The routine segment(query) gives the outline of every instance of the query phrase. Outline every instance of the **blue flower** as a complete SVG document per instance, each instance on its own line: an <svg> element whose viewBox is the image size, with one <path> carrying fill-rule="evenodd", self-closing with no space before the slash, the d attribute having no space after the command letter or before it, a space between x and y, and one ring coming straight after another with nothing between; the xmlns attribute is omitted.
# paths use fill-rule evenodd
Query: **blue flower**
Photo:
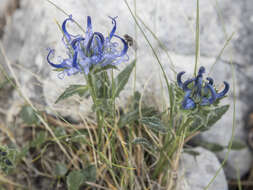
<svg viewBox="0 0 253 190"><path fill-rule="evenodd" d="M116 17L109 17L112 21L113 27L109 35L105 38L102 33L98 32L93 32L92 27L91 17L89 15L87 18L87 25L86 29L85 36L79 35L73 35L68 32L67 27L67 22L74 22L74 21L71 15L62 23L62 28L63 36L62 41L67 50L67 58L60 60L60 64L56 64L51 61L50 57L54 56L54 49L49 49L47 60L50 65L58 69L63 70L58 77L63 78L66 73L69 76L75 74L84 72L87 75L90 71L91 68L95 65L99 65L103 67L107 65L117 65L128 60L129 59L127 54L128 48L127 42L119 36L115 34L117 26L116 21ZM117 39L122 43L122 50L119 46L119 43L112 40Z"/></svg>
<svg viewBox="0 0 253 190"><path fill-rule="evenodd" d="M229 89L229 85L228 83L224 81L225 86L224 90L218 93L214 87L214 82L212 78L208 77L204 81L203 78L203 74L205 73L205 69L204 67L200 67L199 71L197 76L193 78L187 80L183 83L181 79L183 74L185 73L184 71L177 74L177 82L179 87L183 90L185 94L182 103L182 107L187 110L196 108L197 103L201 106L205 106L210 105L216 102L216 100L223 98L225 96Z"/></svg>

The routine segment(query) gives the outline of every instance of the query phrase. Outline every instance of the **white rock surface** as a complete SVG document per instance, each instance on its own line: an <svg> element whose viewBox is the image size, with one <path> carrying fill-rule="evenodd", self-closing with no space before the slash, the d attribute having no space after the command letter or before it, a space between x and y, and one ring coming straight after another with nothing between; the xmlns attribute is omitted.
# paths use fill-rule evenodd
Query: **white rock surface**
<svg viewBox="0 0 253 190"><path fill-rule="evenodd" d="M213 153L209 151L199 147L199 148L192 149L200 154L199 155L195 157L184 152L181 158L179 173L179 177L178 179L179 181L178 190L203 190L209 183L216 174L217 170L220 168L221 164ZM225 175L222 169L221 170L213 182L209 187L208 190L228 190L228 186Z"/></svg>
<svg viewBox="0 0 253 190"><path fill-rule="evenodd" d="M8 26L3 40L7 55L15 67L16 73L26 95L39 105L45 105L50 112L57 111L64 115L70 115L78 119L79 113L86 114L90 111L91 100L80 101L78 96L56 105L54 103L59 94L70 84L83 82L82 76L66 77L62 80L57 77L57 73L52 71L45 58L47 54L46 47L56 48L58 55L65 53L61 40L61 33L55 23L54 18L61 23L66 16L45 0L21 0L21 8L15 12L12 22ZM243 117L252 104L249 100L253 93L251 89L252 74L250 64L253 59L253 55L249 50L253 41L248 41L250 32L253 32L253 28L250 20L252 13L249 7L253 7L253 2L249 0L244 1L224 0L219 2L218 6L210 1L200 1L200 47L201 53L200 64L205 66L208 70L226 41L226 36L237 30L231 43L216 66L211 74L215 78L216 84L221 84L223 80L229 81L232 87L232 78L231 69L228 62L231 58L236 62L237 77L236 90L237 97L236 122L237 128L235 133L237 138L245 141L245 134L243 130ZM192 1L186 0L179 1L167 0L158 1L154 0L137 1L137 13L165 44L178 71L185 70L189 73L193 71L195 42L194 38L195 20L196 15L195 11L196 7ZM81 23L85 27L86 18L89 14L92 18L94 30L107 34L111 29L111 21L106 16L119 16L117 32L120 35L128 34L134 37L134 22L126 6L123 1L90 0L86 1L66 0L54 0L54 3L60 6L69 14L73 14L74 19ZM157 97L155 104L162 104L161 99L160 70L151 50L139 31L138 37L137 89L143 92L145 84L149 82L145 91ZM226 145L231 137L233 109L231 105L229 112L209 131L201 136L211 142L216 142ZM235 175L229 175L235 171L235 159L242 176L249 169L252 156L247 148L242 157L238 151L237 156L229 156L227 174L234 179ZM174 81L174 77L170 70L168 58L160 51L161 60L170 79ZM128 95L132 93L132 83L130 82L121 99L125 100ZM225 103L233 105L232 89ZM156 51L160 48L149 34L148 36ZM77 33L78 29L72 25L68 25L73 33ZM219 159L224 159L223 154L218 154ZM222 14L223 20L219 19L218 14ZM133 51L128 54L133 58ZM134 7L131 1L130 6Z"/></svg>

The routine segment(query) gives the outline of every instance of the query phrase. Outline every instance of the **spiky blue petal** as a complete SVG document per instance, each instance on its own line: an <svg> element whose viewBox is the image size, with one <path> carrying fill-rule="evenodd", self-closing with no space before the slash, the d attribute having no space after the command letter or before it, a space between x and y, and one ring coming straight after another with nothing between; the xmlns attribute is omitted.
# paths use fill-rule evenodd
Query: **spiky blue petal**
<svg viewBox="0 0 253 190"><path fill-rule="evenodd" d="M114 25L110 33L109 38L109 39L113 39L112 38L114 35L117 27L116 22L116 18L118 17L110 17L110 16L108 17L112 19L112 24Z"/></svg>
<svg viewBox="0 0 253 190"><path fill-rule="evenodd" d="M221 98L224 97L229 90L229 85L225 80L224 82L225 87L224 90L222 92L218 93L217 93L216 97L217 95L217 98Z"/></svg>
<svg viewBox="0 0 253 190"><path fill-rule="evenodd" d="M180 88L183 88L182 76L185 72L183 70L181 73L180 71L177 75L177 83Z"/></svg>
<svg viewBox="0 0 253 190"><path fill-rule="evenodd" d="M49 49L49 52L47 56L47 60L50 65L56 68L64 68L68 67L67 63L66 65L65 62L63 62L59 64L54 64L50 59L51 54L53 56L54 56L54 52L56 52L52 49Z"/></svg>
<svg viewBox="0 0 253 190"><path fill-rule="evenodd" d="M206 79L210 85L213 85L214 81L211 77L207 77Z"/></svg>
<svg viewBox="0 0 253 190"><path fill-rule="evenodd" d="M217 97L216 98L216 93L214 89L211 85L206 83L206 86L209 91L210 91L211 95L210 97L203 97L200 105L203 105L201 106L205 105L209 105L214 103Z"/></svg>
<svg viewBox="0 0 253 190"><path fill-rule="evenodd" d="M191 93L190 91L187 91L182 102L182 105L183 109L189 110L190 109L194 109L196 106L196 104L192 98L190 97Z"/></svg>
<svg viewBox="0 0 253 190"><path fill-rule="evenodd" d="M182 86L183 90L183 91L187 92L188 91L193 91L188 87L191 83L195 82L196 79L194 77L193 79L189 79L183 83L183 88Z"/></svg>

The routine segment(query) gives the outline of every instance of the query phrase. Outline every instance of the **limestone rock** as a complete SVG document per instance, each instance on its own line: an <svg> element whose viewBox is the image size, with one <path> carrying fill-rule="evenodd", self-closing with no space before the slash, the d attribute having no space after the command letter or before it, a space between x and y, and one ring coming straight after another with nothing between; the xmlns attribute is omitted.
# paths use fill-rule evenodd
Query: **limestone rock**
<svg viewBox="0 0 253 190"><path fill-rule="evenodd" d="M179 174L180 174L178 179L179 181L178 190L192 189L197 190L203 190L209 183L216 174L217 170L219 169L221 165L214 153L199 147L199 148L192 149L200 154L199 155L195 157L184 152L181 158ZM216 189L228 190L228 187L225 175L222 169L221 170L213 182L209 187L208 190L218 190Z"/></svg>

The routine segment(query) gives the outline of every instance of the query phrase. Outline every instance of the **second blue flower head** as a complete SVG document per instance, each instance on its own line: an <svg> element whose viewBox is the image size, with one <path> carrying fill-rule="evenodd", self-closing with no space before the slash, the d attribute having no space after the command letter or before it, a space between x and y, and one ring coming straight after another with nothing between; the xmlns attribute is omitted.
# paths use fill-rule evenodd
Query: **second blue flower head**
<svg viewBox="0 0 253 190"><path fill-rule="evenodd" d="M187 80L184 82L182 82L182 77L185 72L184 71L177 74L177 81L178 85L184 92L184 97L182 103L182 108L187 110L196 108L197 104L201 106L207 106L212 104L216 102L216 100L223 98L227 93L229 89L229 85L225 80L224 83L225 87L222 92L217 92L217 91L214 86L214 82L212 78L208 77L204 81L203 74L205 73L205 69L203 66L199 68L198 74L197 76Z"/></svg>

